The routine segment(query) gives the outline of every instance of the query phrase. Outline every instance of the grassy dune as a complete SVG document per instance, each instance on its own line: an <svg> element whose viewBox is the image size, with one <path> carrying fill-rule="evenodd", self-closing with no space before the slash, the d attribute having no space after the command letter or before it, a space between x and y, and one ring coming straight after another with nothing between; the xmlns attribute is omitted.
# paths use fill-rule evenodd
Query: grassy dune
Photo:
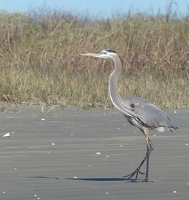
<svg viewBox="0 0 189 200"><path fill-rule="evenodd" d="M60 105L64 107L74 106L82 108L96 107L101 108L113 108L108 95L108 77L113 68L113 62L102 59L88 58L79 56L80 53L99 51L106 48L114 49L121 57L123 64L124 72L120 80L120 92L122 96L136 95L145 98L154 103L164 108L184 108L189 107L189 89L188 85L189 77L189 24L188 17L177 18L176 15L160 15L152 16L144 14L127 14L117 18L113 17L105 20L101 19L96 20L82 16L76 16L72 14L58 11L42 12L36 12L34 11L28 14L14 13L16 14L4 13L0 13L0 97L1 103L5 102L14 103L44 103L47 105Z"/></svg>

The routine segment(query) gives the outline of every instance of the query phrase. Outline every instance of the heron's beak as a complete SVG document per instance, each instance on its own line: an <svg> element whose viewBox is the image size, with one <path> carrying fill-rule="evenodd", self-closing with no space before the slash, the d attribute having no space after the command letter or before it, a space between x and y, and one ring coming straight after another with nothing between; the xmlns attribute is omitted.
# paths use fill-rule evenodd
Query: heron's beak
<svg viewBox="0 0 189 200"><path fill-rule="evenodd" d="M99 53L88 53L84 54L80 54L80 55L85 56L98 57L100 57L101 54Z"/></svg>

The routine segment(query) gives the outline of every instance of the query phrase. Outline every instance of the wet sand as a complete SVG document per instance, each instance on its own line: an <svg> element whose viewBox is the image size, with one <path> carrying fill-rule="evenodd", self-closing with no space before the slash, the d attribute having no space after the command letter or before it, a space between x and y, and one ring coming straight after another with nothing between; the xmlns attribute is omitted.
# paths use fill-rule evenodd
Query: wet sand
<svg viewBox="0 0 189 200"><path fill-rule="evenodd" d="M144 157L146 149L144 136L136 127L130 126L120 112L114 110L110 111L92 110L85 111L70 109L63 110L56 108L45 108L42 114L40 107L36 106L26 107L22 106L17 108L12 108L0 113L0 199L5 200L35 200L39 199L43 200L77 200L130 199L177 200L179 199L188 200L189 194L189 135L188 131L189 125L189 110L171 110L167 111L180 128L177 133L169 132L160 133L153 131L150 132L150 137L155 147L150 158L149 183L139 182L133 183L126 180L121 176L131 173L138 165ZM10 137L3 137L6 133L10 133ZM144 175L139 175L140 179L144 178ZM141 171L145 171L144 167Z"/></svg>

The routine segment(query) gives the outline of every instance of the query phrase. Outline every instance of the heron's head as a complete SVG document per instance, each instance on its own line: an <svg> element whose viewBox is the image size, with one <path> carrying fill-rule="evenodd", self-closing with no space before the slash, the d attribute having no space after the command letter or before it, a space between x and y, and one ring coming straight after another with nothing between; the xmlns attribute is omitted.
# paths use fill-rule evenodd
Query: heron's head
<svg viewBox="0 0 189 200"><path fill-rule="evenodd" d="M114 56L118 54L113 50L109 49L105 49L107 50L102 50L101 52L97 53L91 53L81 54L79 55L85 56L89 56L101 58L104 58L109 59L107 58L112 59L113 59Z"/></svg>

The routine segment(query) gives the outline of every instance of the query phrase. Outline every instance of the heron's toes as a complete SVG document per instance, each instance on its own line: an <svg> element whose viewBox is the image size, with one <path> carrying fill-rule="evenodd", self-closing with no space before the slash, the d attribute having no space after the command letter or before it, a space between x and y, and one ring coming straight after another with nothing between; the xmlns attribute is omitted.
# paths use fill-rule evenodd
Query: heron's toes
<svg viewBox="0 0 189 200"><path fill-rule="evenodd" d="M137 168L135 171L128 175L124 176L122 176L128 180L132 178L133 178L134 175L135 177L136 178L132 180L137 180L138 174L140 174L144 175L145 173L142 172Z"/></svg>

